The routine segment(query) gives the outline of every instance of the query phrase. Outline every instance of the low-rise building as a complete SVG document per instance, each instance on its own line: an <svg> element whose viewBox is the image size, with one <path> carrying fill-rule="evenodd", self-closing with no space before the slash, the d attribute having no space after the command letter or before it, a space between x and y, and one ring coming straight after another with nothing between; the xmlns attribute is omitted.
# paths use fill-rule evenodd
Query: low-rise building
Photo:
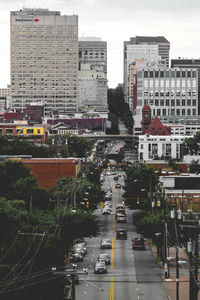
<svg viewBox="0 0 200 300"><path fill-rule="evenodd" d="M162 184L166 199L170 205L171 205L185 212L186 211L192 206L194 206L199 209L200 207L200 175L192 174L181 174L183 175L175 176L161 176L160 180Z"/></svg>
<svg viewBox="0 0 200 300"><path fill-rule="evenodd" d="M80 159L72 158L38 158L34 158L32 159L28 159L22 160L25 166L29 168L32 174L35 176L38 183L40 187L46 188L50 188L55 185L56 185L56 181L61 178L64 178L69 176L73 177L77 177L81 167L81 163Z"/></svg>
<svg viewBox="0 0 200 300"><path fill-rule="evenodd" d="M176 135L164 136L144 135L140 135L139 137L138 154L138 160L143 161L147 161L151 159L170 159L168 158L180 159L181 157L181 146L186 138L190 136L180 136Z"/></svg>

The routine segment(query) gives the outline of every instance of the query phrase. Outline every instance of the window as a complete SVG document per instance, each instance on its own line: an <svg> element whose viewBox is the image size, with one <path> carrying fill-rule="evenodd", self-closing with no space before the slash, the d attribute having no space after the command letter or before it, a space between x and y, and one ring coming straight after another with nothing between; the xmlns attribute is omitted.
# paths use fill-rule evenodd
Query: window
<svg viewBox="0 0 200 300"><path fill-rule="evenodd" d="M173 98L171 101L171 106L175 106L175 100Z"/></svg>
<svg viewBox="0 0 200 300"><path fill-rule="evenodd" d="M182 106L185 106L186 102L185 99L182 99Z"/></svg>
<svg viewBox="0 0 200 300"><path fill-rule="evenodd" d="M187 99L187 106L191 106L191 99Z"/></svg>
<svg viewBox="0 0 200 300"><path fill-rule="evenodd" d="M192 101L192 105L195 106L196 106L196 99L193 99Z"/></svg>
<svg viewBox="0 0 200 300"><path fill-rule="evenodd" d="M167 99L166 102L166 106L169 106L169 99Z"/></svg>
<svg viewBox="0 0 200 300"><path fill-rule="evenodd" d="M6 129L6 134L12 134L13 133L13 129L11 128L12 129L8 128L10 129Z"/></svg>
<svg viewBox="0 0 200 300"><path fill-rule="evenodd" d="M33 134L34 130L33 132L33 129L27 129L27 134Z"/></svg>
<svg viewBox="0 0 200 300"><path fill-rule="evenodd" d="M197 115L196 114L196 109L193 109L192 112L193 116Z"/></svg>

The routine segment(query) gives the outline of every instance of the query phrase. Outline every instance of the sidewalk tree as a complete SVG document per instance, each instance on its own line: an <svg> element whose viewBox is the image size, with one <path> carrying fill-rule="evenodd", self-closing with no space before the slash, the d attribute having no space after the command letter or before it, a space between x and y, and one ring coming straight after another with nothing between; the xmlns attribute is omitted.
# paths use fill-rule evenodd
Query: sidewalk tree
<svg viewBox="0 0 200 300"><path fill-rule="evenodd" d="M147 165L145 164L142 164L138 165L134 165L128 168L126 172L125 187L125 191L124 196L126 200L126 202L129 207L137 209L139 203L142 204L143 208L151 209L150 201L154 192L155 192L157 184L157 179L155 171L155 169L151 167L147 167ZM145 202L147 204L144 206Z"/></svg>

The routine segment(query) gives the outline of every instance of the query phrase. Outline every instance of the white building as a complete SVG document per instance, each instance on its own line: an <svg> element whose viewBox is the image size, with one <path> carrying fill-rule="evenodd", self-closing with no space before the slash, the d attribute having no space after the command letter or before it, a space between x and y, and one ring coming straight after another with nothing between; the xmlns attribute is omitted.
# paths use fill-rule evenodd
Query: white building
<svg viewBox="0 0 200 300"><path fill-rule="evenodd" d="M198 113L198 74L197 70L191 69L153 69L145 69L138 71L137 78L137 107L135 113L134 119L135 123L135 134L141 134L142 107L147 104L151 107L152 117L158 116L161 119L169 116L174 117L176 116L180 118L191 117L195 118Z"/></svg>
<svg viewBox="0 0 200 300"><path fill-rule="evenodd" d="M180 136L176 135L172 136L164 136L144 135L140 135L139 137L138 154L138 160L142 161L146 161L154 159L163 159L170 158L179 159L181 156L181 144L183 144L184 140L190 136Z"/></svg>
<svg viewBox="0 0 200 300"><path fill-rule="evenodd" d="M78 73L79 80L78 81L78 106L80 110L84 108L87 109L92 108L96 108L97 112L99 110L106 110L107 112L107 80L105 79L103 70L98 72L95 71L97 70L91 69L90 63L86 64L81 63L79 72Z"/></svg>
<svg viewBox="0 0 200 300"><path fill-rule="evenodd" d="M33 9L23 8L23 10L11 12L10 20L11 42L11 96L12 108L23 110L31 102L35 102L42 101L45 105L45 114L49 115L52 113L64 113L77 110L77 83L78 61L78 16L74 15L70 16L61 16L59 11L50 11L47 9Z"/></svg>
<svg viewBox="0 0 200 300"><path fill-rule="evenodd" d="M78 76L79 80L78 85L78 106L81 111L84 108L94 107L97 111L100 110L108 110L107 103L107 42L101 40L101 38L93 37L86 37L82 38L79 38L79 72Z"/></svg>

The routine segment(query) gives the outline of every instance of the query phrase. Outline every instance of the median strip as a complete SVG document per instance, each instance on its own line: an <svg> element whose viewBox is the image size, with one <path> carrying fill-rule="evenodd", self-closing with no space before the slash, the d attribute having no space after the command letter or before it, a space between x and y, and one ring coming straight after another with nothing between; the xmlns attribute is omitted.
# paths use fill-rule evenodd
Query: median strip
<svg viewBox="0 0 200 300"><path fill-rule="evenodd" d="M115 268L114 267L114 250L115 244L115 240L113 237L112 241L112 245L111 256L111 269Z"/></svg>
<svg viewBox="0 0 200 300"><path fill-rule="evenodd" d="M110 300L114 300L114 279L112 276L110 279Z"/></svg>

